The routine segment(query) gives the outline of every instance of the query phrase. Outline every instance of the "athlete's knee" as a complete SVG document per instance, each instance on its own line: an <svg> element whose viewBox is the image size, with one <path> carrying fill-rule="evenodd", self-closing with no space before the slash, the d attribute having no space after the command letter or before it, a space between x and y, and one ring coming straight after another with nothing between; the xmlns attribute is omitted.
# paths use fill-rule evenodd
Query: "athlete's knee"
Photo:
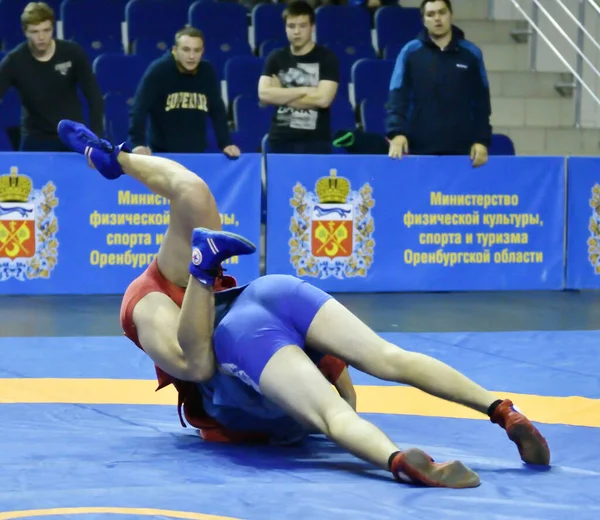
<svg viewBox="0 0 600 520"><path fill-rule="evenodd" d="M191 172L190 175L186 175L184 179L178 184L177 191L175 198L181 201L188 201L196 204L204 202L211 198L212 194L208 186L204 180Z"/></svg>
<svg viewBox="0 0 600 520"><path fill-rule="evenodd" d="M403 378L406 373L411 369L411 353L395 345L385 341L379 354L375 362L377 366L377 377L390 381L398 381Z"/></svg>
<svg viewBox="0 0 600 520"><path fill-rule="evenodd" d="M349 425L358 417L356 413L347 402L340 398L339 403L335 406L327 410L321 417L321 431L328 437L335 440L341 436L343 436Z"/></svg>
<svg viewBox="0 0 600 520"><path fill-rule="evenodd" d="M303 420L306 426L311 429L317 430L330 438L334 438L340 434L340 432L351 416L356 414L350 405L339 396L335 395L321 406L315 407L311 410L308 410L303 413Z"/></svg>

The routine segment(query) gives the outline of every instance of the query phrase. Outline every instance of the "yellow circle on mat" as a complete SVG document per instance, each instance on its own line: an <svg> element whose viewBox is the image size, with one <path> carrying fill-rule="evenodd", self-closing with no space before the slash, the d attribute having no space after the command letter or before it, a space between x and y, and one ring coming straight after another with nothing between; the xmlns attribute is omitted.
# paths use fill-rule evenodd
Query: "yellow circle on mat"
<svg viewBox="0 0 600 520"><path fill-rule="evenodd" d="M59 508L17 511L0 513L0 520L5 520L23 518L31 518L43 516L75 515L82 514L121 514L126 515L149 516L159 515L165 517L195 520L240 520L232 517L228 517L198 513L178 511L142 508L95 507L80 507L78 508Z"/></svg>

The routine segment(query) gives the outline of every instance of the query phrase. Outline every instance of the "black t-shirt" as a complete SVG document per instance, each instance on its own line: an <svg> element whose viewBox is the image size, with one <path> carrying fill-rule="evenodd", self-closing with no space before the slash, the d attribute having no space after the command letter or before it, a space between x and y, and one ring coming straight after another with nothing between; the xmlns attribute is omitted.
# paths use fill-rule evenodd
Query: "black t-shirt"
<svg viewBox="0 0 600 520"><path fill-rule="evenodd" d="M83 122L83 109L76 90L79 85L88 102L90 109L90 125L92 130L100 135L103 135L103 102L102 95L88 58L83 48L74 42L57 40L55 53L49 61L44 62L35 60L26 41L7 54L0 64L0 98L12 86L18 91L22 104L22 133L34 138L57 138L57 124L62 118Z"/></svg>
<svg viewBox="0 0 600 520"><path fill-rule="evenodd" d="M274 50L267 58L263 75L271 77L277 75L283 88L294 87L316 87L321 79L339 83L339 65L336 55L330 50L320 45L316 45L308 54L300 56L293 55L289 47ZM278 106L272 120L269 137L274 140L331 140L331 133L330 112L328 108L324 109L297 109L285 106Z"/></svg>

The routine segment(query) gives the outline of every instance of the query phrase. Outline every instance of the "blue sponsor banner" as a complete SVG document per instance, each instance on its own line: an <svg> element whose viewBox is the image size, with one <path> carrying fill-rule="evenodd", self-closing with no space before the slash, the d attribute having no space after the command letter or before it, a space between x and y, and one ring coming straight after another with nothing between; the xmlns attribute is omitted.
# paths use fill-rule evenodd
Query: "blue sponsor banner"
<svg viewBox="0 0 600 520"><path fill-rule="evenodd" d="M408 157L395 162L384 156L299 156L269 155L267 167L267 273L294 274L329 292L563 289L564 281L565 174L563 158L511 157L491 157L486 167L474 169L464 157Z"/></svg>
<svg viewBox="0 0 600 520"><path fill-rule="evenodd" d="M110 182L88 167L85 159L77 154L3 153L0 157L0 294L122 294L133 279L143 272L158 251L169 221L169 203L165 198L155 196L139 182L127 175ZM221 154L187 155L171 157L202 177L210 187L217 201L224 229L241 234L260 245L261 157L257 154L246 154L238 160L231 161ZM246 283L260 275L260 259L258 254L232 259L223 267L241 283Z"/></svg>
<svg viewBox="0 0 600 520"><path fill-rule="evenodd" d="M567 289L595 289L600 288L600 158L582 158L569 158L568 165L567 209L568 213L567 244Z"/></svg>

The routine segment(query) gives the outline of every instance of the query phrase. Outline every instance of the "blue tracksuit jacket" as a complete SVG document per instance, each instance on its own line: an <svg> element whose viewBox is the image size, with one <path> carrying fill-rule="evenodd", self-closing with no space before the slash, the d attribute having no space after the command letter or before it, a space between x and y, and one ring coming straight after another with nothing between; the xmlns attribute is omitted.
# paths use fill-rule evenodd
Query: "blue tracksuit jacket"
<svg viewBox="0 0 600 520"><path fill-rule="evenodd" d="M481 143L489 148L492 134L490 122L491 110L489 85L481 51L475 44L465 40L464 32L453 26L453 39L444 51L432 42L425 31L403 48L397 59L391 81L388 106L387 135L390 139L398 135L404 135L408 138L409 152L416 155L459 155L468 154L473 143Z"/></svg>

